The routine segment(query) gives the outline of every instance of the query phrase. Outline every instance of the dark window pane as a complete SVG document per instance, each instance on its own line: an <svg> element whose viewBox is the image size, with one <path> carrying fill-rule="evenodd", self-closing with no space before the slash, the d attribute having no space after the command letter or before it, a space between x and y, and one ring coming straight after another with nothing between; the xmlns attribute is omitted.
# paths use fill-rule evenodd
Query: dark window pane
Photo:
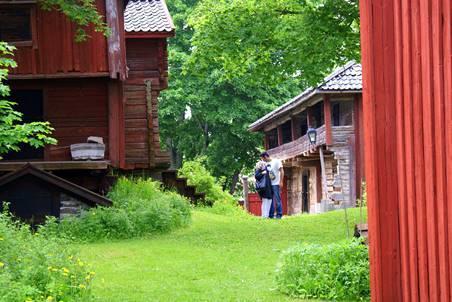
<svg viewBox="0 0 452 302"><path fill-rule="evenodd" d="M324 123L324 113L323 102L318 102L320 103L315 104L311 109L312 114L311 125L313 128L317 128L323 125Z"/></svg>
<svg viewBox="0 0 452 302"><path fill-rule="evenodd" d="M291 121L289 120L281 126L282 130L282 142L283 144L288 143L292 141L292 134Z"/></svg>
<svg viewBox="0 0 452 302"><path fill-rule="evenodd" d="M278 147L278 132L276 128L275 128L266 133L268 144L268 148L270 149Z"/></svg>
<svg viewBox="0 0 452 302"><path fill-rule="evenodd" d="M300 114L300 131L301 136L302 136L306 135L308 128L307 118L307 114L305 111Z"/></svg>
<svg viewBox="0 0 452 302"><path fill-rule="evenodd" d="M353 123L353 102L351 101L334 101L336 102L332 102L331 109L332 107L332 118L333 126L345 126L352 125Z"/></svg>
<svg viewBox="0 0 452 302"><path fill-rule="evenodd" d="M24 123L27 123L39 121L43 121L43 94L41 90L12 90L8 99L16 103L14 109L23 114L22 119ZM3 156L4 160L21 160L44 159L44 148L39 148L37 149L27 144L21 144L19 153L11 151Z"/></svg>
<svg viewBox="0 0 452 302"><path fill-rule="evenodd" d="M31 11L29 7L10 7L0 8L0 40L2 41L13 42L30 41L32 40L31 27Z"/></svg>

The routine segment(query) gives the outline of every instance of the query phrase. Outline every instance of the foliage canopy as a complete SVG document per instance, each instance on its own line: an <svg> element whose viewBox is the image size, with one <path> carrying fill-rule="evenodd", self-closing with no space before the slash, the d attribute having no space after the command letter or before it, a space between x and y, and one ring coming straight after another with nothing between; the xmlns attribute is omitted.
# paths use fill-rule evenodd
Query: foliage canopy
<svg viewBox="0 0 452 302"><path fill-rule="evenodd" d="M162 95L160 112L161 130L166 143L178 160L174 164L179 167L183 159L192 159L200 155L207 155L207 167L217 177L226 176L232 192L241 170L252 167L262 146L262 135L249 132L247 128L249 124L295 95L308 86L316 83L333 68L351 59L359 59L359 13L357 0L320 0L316 1L280 0L245 0L241 1L223 0L173 0L168 3L177 28L178 35L170 41L170 89Z"/></svg>

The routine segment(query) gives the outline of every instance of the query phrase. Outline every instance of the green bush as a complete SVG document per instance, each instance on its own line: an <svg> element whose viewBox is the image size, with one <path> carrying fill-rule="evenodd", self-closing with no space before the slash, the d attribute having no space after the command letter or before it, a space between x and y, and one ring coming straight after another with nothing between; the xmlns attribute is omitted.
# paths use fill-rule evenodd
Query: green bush
<svg viewBox="0 0 452 302"><path fill-rule="evenodd" d="M196 186L197 191L205 193L206 205L212 205L215 203L221 203L225 204L236 205L236 202L233 196L227 192L224 191L222 187L217 181L203 165L202 163L202 159L196 159L198 160L184 162L183 166L179 171L179 175L188 179L188 184Z"/></svg>
<svg viewBox="0 0 452 302"><path fill-rule="evenodd" d="M84 262L78 258L76 251L63 239L51 236L52 232L47 232L46 226L36 233L31 232L28 225L24 225L13 221L9 215L2 213L0 217L0 301L4 302L45 301L92 301L91 284L94 274ZM47 225L54 227L56 221L52 220Z"/></svg>
<svg viewBox="0 0 452 302"><path fill-rule="evenodd" d="M277 270L277 274L276 278L278 289L282 292L292 296L299 297L303 299L315 299L349 301L368 300L370 295L369 280L369 268L368 251L367 246L363 245L359 240L354 240L335 244L327 245L309 245L305 244L296 246L290 249L283 254Z"/></svg>
<svg viewBox="0 0 452 302"><path fill-rule="evenodd" d="M87 241L95 241L103 239L123 239L137 237L159 232L165 232L188 225L191 220L190 206L187 200L183 197L173 192L165 192L161 190L159 183L148 179L136 179L120 178L112 189L108 196L113 202L113 207L103 207L93 208L82 213L80 217L71 217L62 220L58 227L60 232L76 240Z"/></svg>

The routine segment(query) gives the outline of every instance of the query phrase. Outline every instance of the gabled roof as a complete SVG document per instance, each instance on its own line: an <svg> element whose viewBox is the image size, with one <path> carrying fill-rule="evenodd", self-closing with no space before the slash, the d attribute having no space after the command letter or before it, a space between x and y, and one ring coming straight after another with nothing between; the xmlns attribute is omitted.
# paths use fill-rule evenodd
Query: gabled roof
<svg viewBox="0 0 452 302"><path fill-rule="evenodd" d="M306 102L316 95L324 93L330 93L334 92L338 93L355 92L362 92L362 73L361 64L357 63L354 61L350 61L349 63L337 69L324 79L324 81L315 87L310 87L297 96L256 121L249 126L249 130L254 131L258 131L269 121L284 114L286 112Z"/></svg>
<svg viewBox="0 0 452 302"><path fill-rule="evenodd" d="M124 14L124 27L126 32L158 33L168 33L173 32L175 28L172 20L164 0L130 0L126 6Z"/></svg>
<svg viewBox="0 0 452 302"><path fill-rule="evenodd" d="M17 170L0 177L0 188L7 184L12 182L15 180L27 175L31 175L45 182L53 185L59 188L63 191L81 200L90 205L95 206L93 205L111 206L112 204L111 200L66 180L55 175L39 169L32 165L33 164L28 163L21 168Z"/></svg>

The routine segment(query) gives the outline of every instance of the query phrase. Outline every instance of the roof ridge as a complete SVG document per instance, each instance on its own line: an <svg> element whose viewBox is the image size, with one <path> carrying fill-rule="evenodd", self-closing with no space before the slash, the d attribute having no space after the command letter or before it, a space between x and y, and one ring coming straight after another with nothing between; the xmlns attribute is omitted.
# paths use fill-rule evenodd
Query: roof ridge
<svg viewBox="0 0 452 302"><path fill-rule="evenodd" d="M333 79L352 67L356 64L357 64L355 60L351 60L344 65L337 68L331 73L326 77L324 78L323 82L316 86L316 90L317 89L324 85Z"/></svg>

